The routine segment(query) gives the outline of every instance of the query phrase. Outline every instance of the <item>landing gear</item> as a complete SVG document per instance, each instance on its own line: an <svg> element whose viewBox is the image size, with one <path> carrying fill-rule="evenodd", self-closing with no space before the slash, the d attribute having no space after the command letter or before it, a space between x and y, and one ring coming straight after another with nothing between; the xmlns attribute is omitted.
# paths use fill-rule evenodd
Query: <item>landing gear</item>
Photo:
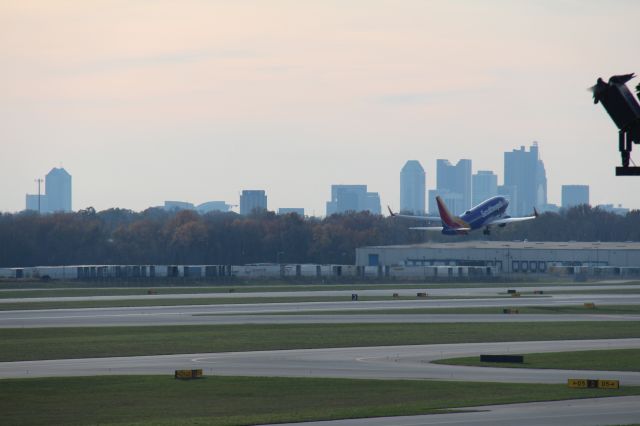
<svg viewBox="0 0 640 426"><path fill-rule="evenodd" d="M490 231L489 227L487 227L483 230L483 234L486 235L490 235Z"/></svg>

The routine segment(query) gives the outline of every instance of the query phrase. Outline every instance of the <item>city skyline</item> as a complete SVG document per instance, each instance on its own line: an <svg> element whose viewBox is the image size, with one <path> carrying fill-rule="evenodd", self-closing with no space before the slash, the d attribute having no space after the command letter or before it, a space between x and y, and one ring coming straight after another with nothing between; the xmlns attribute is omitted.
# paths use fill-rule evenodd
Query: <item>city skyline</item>
<svg viewBox="0 0 640 426"><path fill-rule="evenodd" d="M520 198L530 203L535 199L534 206L541 212L548 211L555 212L562 208L567 208L567 191L579 191L578 199L587 200L586 204L620 212L630 210L619 203L591 203L589 199L589 185L561 185L562 198L560 203L548 203L544 162L540 156L538 144L534 141L527 152L525 145L504 153L504 164L503 185L498 185L500 175L491 170L474 170L472 159L461 159L454 165L447 159L436 159L436 186L431 190L426 184L426 172L418 160L407 160L400 171L399 204L402 205L403 190L406 204L418 206L418 211L407 208L400 211L420 215L420 203L425 203L425 211L434 216L438 213L434 202L436 195L440 195L451 210L460 214L464 211L496 195L504 196L510 201L509 214L526 214L530 209L518 207ZM231 211L236 206L240 214L247 215L257 207L282 214L294 212L298 214L319 217L323 214L306 214L304 206L295 208L277 206L267 209L267 190L243 190L239 192L238 204L229 204L225 201L207 201L198 205L188 201L164 201L164 205L148 206L139 211L155 207L167 210L196 210L201 213L216 211ZM367 210L375 214L382 214L382 204L378 192L369 192L366 185L331 184L331 200L325 203L325 216L335 213ZM47 175L46 183L53 189L53 194L46 194L46 185L41 197L42 212L71 211L71 177L64 168L53 168ZM26 194L26 210L37 210L37 194ZM521 171L508 182L505 177L510 170ZM468 192L469 207L464 200L463 191ZM53 195L54 201L51 208L47 195ZM574 201L572 205L582 204Z"/></svg>
<svg viewBox="0 0 640 426"><path fill-rule="evenodd" d="M171 199L236 201L241 188L267 188L272 206L303 206L309 214L322 215L326 190L333 183L365 182L379 193L383 203L398 209L398 171L407 159L416 159L426 166L427 181L434 183L433 161L438 158L472 158L476 170L501 170L501 153L537 139L541 145L548 178L548 202L560 204L562 183L579 182L589 185L592 204L613 203L640 209L640 194L632 189L638 179L614 177L612 168L619 163L616 128L587 90L600 77L639 71L633 54L640 32L634 18L640 14L638 2L545 1L487 2L366 2L261 2L186 2L149 4L125 2L12 2L0 4L0 50L3 124L0 147L8 160L0 171L0 211L18 212L24 205L24 194L36 192L35 180L42 170L60 162L74 174L74 209L122 207L138 211Z"/></svg>

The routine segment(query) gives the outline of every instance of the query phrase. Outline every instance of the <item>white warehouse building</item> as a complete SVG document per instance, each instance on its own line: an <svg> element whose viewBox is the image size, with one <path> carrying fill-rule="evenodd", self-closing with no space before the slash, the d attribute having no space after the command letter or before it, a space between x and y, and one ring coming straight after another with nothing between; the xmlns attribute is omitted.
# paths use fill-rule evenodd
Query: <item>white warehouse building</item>
<svg viewBox="0 0 640 426"><path fill-rule="evenodd" d="M492 266L497 273L545 273L552 266L617 267L640 267L640 243L636 242L539 242L517 241L512 242L500 241L470 241L468 242L442 243L428 243L409 245L361 247L356 249L356 266L363 266L482 266Z"/></svg>

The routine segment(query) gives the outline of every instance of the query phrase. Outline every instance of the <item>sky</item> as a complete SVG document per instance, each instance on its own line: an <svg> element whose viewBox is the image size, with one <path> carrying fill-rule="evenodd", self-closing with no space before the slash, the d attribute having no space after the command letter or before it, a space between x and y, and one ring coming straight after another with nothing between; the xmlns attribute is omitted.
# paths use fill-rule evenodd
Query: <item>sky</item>
<svg viewBox="0 0 640 426"><path fill-rule="evenodd" d="M399 208L399 171L407 160L419 160L425 169L428 189L435 187L435 159L473 159L473 170L494 170L503 182L503 152L537 141L547 172L549 202L559 204L562 184L590 184L591 204L616 203L640 209L640 177L614 177L614 168L620 164L616 128L601 105L594 105L587 89L600 77L640 71L640 1L557 0L553 1L269 0L88 0L0 1L0 211L22 211L26 193L36 193L35 179L62 165L73 177L73 209L122 207L139 211L171 199L199 203L218 199L237 205L241 189L266 189L269 209L303 206L308 214L323 215L331 184L363 184L380 193L382 204ZM632 156L640 166L640 145Z"/></svg>

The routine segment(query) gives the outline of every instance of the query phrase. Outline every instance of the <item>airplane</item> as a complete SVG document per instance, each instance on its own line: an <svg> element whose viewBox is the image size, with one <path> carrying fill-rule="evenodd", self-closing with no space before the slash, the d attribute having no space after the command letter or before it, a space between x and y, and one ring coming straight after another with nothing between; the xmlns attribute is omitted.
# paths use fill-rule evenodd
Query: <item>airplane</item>
<svg viewBox="0 0 640 426"><path fill-rule="evenodd" d="M439 212L439 217L405 215L395 213L388 207L391 216L430 221L441 221L442 226L412 227L409 229L429 231L439 231L445 235L467 235L470 231L485 228L483 232L486 236L490 234L490 226L498 226L503 227L510 223L520 222L535 219L540 216L534 206L534 212L532 216L520 217L511 217L505 214L507 208L509 203L504 197L496 196L486 200L467 211L459 217L451 214L444 202L440 196L436 196L436 200Z"/></svg>

